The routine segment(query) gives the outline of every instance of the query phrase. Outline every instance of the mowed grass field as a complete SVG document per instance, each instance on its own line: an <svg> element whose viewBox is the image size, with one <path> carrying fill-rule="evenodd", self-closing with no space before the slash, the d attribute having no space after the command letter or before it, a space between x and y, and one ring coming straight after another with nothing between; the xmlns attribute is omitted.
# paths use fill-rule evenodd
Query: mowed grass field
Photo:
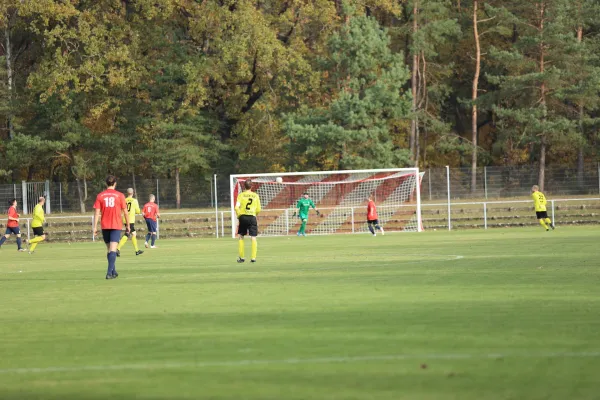
<svg viewBox="0 0 600 400"><path fill-rule="evenodd" d="M232 239L158 241L159 248L136 257L129 242L117 262L118 280L105 281L106 261L103 243L40 244L35 255L17 253L13 238L0 251L0 399L461 399L600 399L600 227L569 227L550 232L531 228L402 234L260 239L259 263L236 264L237 246Z"/></svg>

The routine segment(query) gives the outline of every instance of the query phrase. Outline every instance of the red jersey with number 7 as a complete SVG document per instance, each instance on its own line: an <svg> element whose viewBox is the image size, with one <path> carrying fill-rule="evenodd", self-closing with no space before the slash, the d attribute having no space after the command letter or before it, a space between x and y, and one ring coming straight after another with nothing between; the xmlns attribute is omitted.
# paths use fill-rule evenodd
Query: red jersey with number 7
<svg viewBox="0 0 600 400"><path fill-rule="evenodd" d="M375 204L373 200L371 200L368 202L367 211L367 220L369 221L373 221L378 219L378 215L377 213Z"/></svg>
<svg viewBox="0 0 600 400"><path fill-rule="evenodd" d="M125 197L122 193L112 189L108 189L98 194L93 207L95 209L100 209L101 213L101 229L112 229L121 230L123 226L122 223L122 210L126 210L126 204Z"/></svg>
<svg viewBox="0 0 600 400"><path fill-rule="evenodd" d="M144 205L142 212L144 218L149 219L155 221L157 220L157 217L159 208L157 204L153 202L149 202Z"/></svg>

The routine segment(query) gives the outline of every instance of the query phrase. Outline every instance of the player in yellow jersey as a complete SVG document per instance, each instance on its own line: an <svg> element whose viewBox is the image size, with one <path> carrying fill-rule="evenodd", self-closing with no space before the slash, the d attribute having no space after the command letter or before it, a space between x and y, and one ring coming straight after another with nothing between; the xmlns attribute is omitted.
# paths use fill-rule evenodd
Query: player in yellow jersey
<svg viewBox="0 0 600 400"><path fill-rule="evenodd" d="M121 257L120 256L120 251L122 247L127 241L130 237L134 248L136 256L143 254L143 251L139 250L134 223L135 223L135 214L141 214L139 203L133 196L134 192L133 188L127 188L127 197L125 200L130 223L130 234L124 233L117 247L117 256ZM122 222L126 223L125 218Z"/></svg>
<svg viewBox="0 0 600 400"><path fill-rule="evenodd" d="M261 212L261 207L259 195L251 191L252 185L251 180L246 180L244 183L245 190L238 195L235 207L236 214L239 220L238 225L238 233L239 239L238 246L239 256L237 262L242 264L245 260L244 255L244 236L248 234L251 236L252 244L252 255L251 262L256 262L257 250L257 242L258 228L256 216Z"/></svg>
<svg viewBox="0 0 600 400"><path fill-rule="evenodd" d="M38 203L34 208L33 213L33 217L31 225L34 234L34 238L29 241L30 248L29 249L29 254L33 253L38 244L46 239L46 234L44 233L43 226L45 219L44 209L45 199L44 197L40 197Z"/></svg>
<svg viewBox="0 0 600 400"><path fill-rule="evenodd" d="M550 228L554 231L555 227L550 218L548 217L546 207L547 202L544 194L539 191L539 185L534 185L531 190L537 219L539 220L540 225L546 229L548 232Z"/></svg>

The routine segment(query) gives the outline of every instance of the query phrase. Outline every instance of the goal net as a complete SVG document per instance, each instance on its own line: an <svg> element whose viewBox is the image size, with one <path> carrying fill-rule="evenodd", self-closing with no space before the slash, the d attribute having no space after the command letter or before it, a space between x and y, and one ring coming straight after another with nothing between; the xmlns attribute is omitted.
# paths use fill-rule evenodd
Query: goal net
<svg viewBox="0 0 600 400"><path fill-rule="evenodd" d="M230 176L232 224L232 236L235 237L237 232L237 221L234 209L238 194L242 192L245 180L251 179L253 183L253 190L260 196L262 210L258 218L259 236L295 235L302 221L292 215L297 211L296 204L303 194L307 192L322 215L318 216L311 208L306 229L307 234L361 233L368 232L367 219L367 209L368 197L372 195L377 207L379 221L386 231L421 231L420 185L423 174L416 168L321 172L252 174Z"/></svg>

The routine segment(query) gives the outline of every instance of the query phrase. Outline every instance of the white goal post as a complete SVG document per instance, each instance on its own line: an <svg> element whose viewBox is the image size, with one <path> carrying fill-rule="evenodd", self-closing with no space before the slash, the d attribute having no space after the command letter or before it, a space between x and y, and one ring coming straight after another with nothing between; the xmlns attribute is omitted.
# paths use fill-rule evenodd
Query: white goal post
<svg viewBox="0 0 600 400"><path fill-rule="evenodd" d="M254 183L252 189L260 196L262 211L258 216L259 236L276 236L295 235L300 225L300 220L292 215L296 212L297 201L307 192L322 215L318 216L311 210L306 231L309 235L343 233L361 233L368 232L366 210L368 197L372 195L376 204L380 224L384 227L386 232L401 231L418 232L422 231L420 190L423 175L418 168L399 168L391 169L357 170L310 172L246 174L230 175L231 212L232 238L237 236L237 220L234 209L238 194L243 191L244 182L249 179Z"/></svg>

